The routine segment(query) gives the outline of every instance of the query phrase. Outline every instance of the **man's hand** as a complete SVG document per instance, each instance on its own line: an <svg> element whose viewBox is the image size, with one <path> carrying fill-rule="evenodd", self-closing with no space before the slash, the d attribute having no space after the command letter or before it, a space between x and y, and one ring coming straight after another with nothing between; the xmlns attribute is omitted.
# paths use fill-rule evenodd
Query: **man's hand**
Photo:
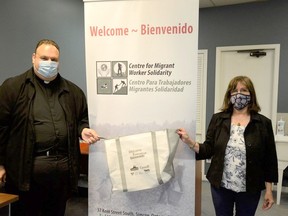
<svg viewBox="0 0 288 216"><path fill-rule="evenodd" d="M3 165L0 165L0 185L1 185L6 182L6 171Z"/></svg>
<svg viewBox="0 0 288 216"><path fill-rule="evenodd" d="M84 128L82 131L81 136L83 140L89 144L92 144L100 140L99 136L98 135L95 130L88 128Z"/></svg>

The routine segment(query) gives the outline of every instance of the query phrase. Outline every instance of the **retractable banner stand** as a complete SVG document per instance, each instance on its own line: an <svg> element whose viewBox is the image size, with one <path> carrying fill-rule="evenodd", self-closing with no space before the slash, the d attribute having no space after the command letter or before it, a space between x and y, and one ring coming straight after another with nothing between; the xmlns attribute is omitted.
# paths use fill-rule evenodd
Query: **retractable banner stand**
<svg viewBox="0 0 288 216"><path fill-rule="evenodd" d="M182 127L186 129L191 137L195 138L196 125L197 83L198 25L198 16L199 4L198 0L126 0L102 1L84 0L85 20L85 34L87 93L90 125L103 138L89 148L89 216L104 216L126 215L135 216L186 216L195 214L195 154L181 141L176 133L177 129Z"/></svg>

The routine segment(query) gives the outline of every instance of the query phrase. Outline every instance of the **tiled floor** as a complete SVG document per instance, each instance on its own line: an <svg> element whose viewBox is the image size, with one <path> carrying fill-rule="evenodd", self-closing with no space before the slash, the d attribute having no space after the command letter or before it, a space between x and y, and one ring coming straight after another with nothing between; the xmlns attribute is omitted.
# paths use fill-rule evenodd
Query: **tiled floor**
<svg viewBox="0 0 288 216"><path fill-rule="evenodd" d="M261 208L263 197L264 196L262 196L255 216L284 216L288 215L288 193L284 192L282 192L281 197L281 201L280 205L276 205L276 204L268 211L263 211ZM68 202L66 216L84 216L88 215L88 198L84 196L79 196L81 197L75 197ZM203 181L202 186L202 211L201 216L215 216L213 205L210 193L210 186L208 182L207 181ZM276 190L274 193L274 198L276 203Z"/></svg>
<svg viewBox="0 0 288 216"><path fill-rule="evenodd" d="M67 206L66 215L64 216L87 216L88 214L88 204L87 189L80 188L79 194L68 201ZM261 208L263 197L261 198L258 209L255 216L286 216L288 213L288 193L284 192L282 192L281 197L281 204L279 205L274 205L271 210L265 212ZM207 181L203 181L202 186L202 212L201 216L215 216L214 210L210 193L210 186L208 182ZM8 209L9 208L5 207L1 209L0 210L0 216L4 216L8 215ZM274 194L275 202L276 200L276 191Z"/></svg>
<svg viewBox="0 0 288 216"><path fill-rule="evenodd" d="M281 197L281 201L280 205L276 205L276 204L268 211L263 211L261 208L263 201L263 196L261 197L256 214L255 216L272 216L270 215L277 216L284 216L288 215L288 193L283 193L282 191ZM207 181L203 181L202 186L202 212L201 216L214 216L215 214L211 196L210 191L210 186L208 182ZM276 203L276 190L275 193L273 191L275 201Z"/></svg>

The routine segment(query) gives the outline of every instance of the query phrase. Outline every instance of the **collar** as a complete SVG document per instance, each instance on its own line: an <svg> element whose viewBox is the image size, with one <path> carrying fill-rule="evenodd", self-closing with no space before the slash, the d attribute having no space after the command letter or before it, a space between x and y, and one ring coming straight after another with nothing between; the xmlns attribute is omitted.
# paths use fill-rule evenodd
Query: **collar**
<svg viewBox="0 0 288 216"><path fill-rule="evenodd" d="M45 86L46 85L43 80L42 80L38 77L35 74L34 69L32 66L26 73L26 83L31 83L35 88L35 85L37 81L38 80L41 84ZM54 80L47 84L50 85L55 85L55 84L59 86L59 88L60 92L65 91L65 92L69 92L69 89L66 81L58 72L58 74L55 80Z"/></svg>
<svg viewBox="0 0 288 216"><path fill-rule="evenodd" d="M250 121L260 121L260 116L259 114L255 112L251 112L250 115ZM230 119L231 121L231 118L232 112L223 112L221 116L222 119L225 120Z"/></svg>

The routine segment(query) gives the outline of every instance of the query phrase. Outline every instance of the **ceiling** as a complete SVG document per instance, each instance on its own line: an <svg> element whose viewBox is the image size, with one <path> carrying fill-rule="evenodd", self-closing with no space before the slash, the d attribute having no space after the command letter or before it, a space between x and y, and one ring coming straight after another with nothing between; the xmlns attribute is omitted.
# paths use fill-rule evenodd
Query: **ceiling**
<svg viewBox="0 0 288 216"><path fill-rule="evenodd" d="M257 2L266 1L268 0L199 0L199 8L215 7L229 5L239 4L248 3Z"/></svg>

